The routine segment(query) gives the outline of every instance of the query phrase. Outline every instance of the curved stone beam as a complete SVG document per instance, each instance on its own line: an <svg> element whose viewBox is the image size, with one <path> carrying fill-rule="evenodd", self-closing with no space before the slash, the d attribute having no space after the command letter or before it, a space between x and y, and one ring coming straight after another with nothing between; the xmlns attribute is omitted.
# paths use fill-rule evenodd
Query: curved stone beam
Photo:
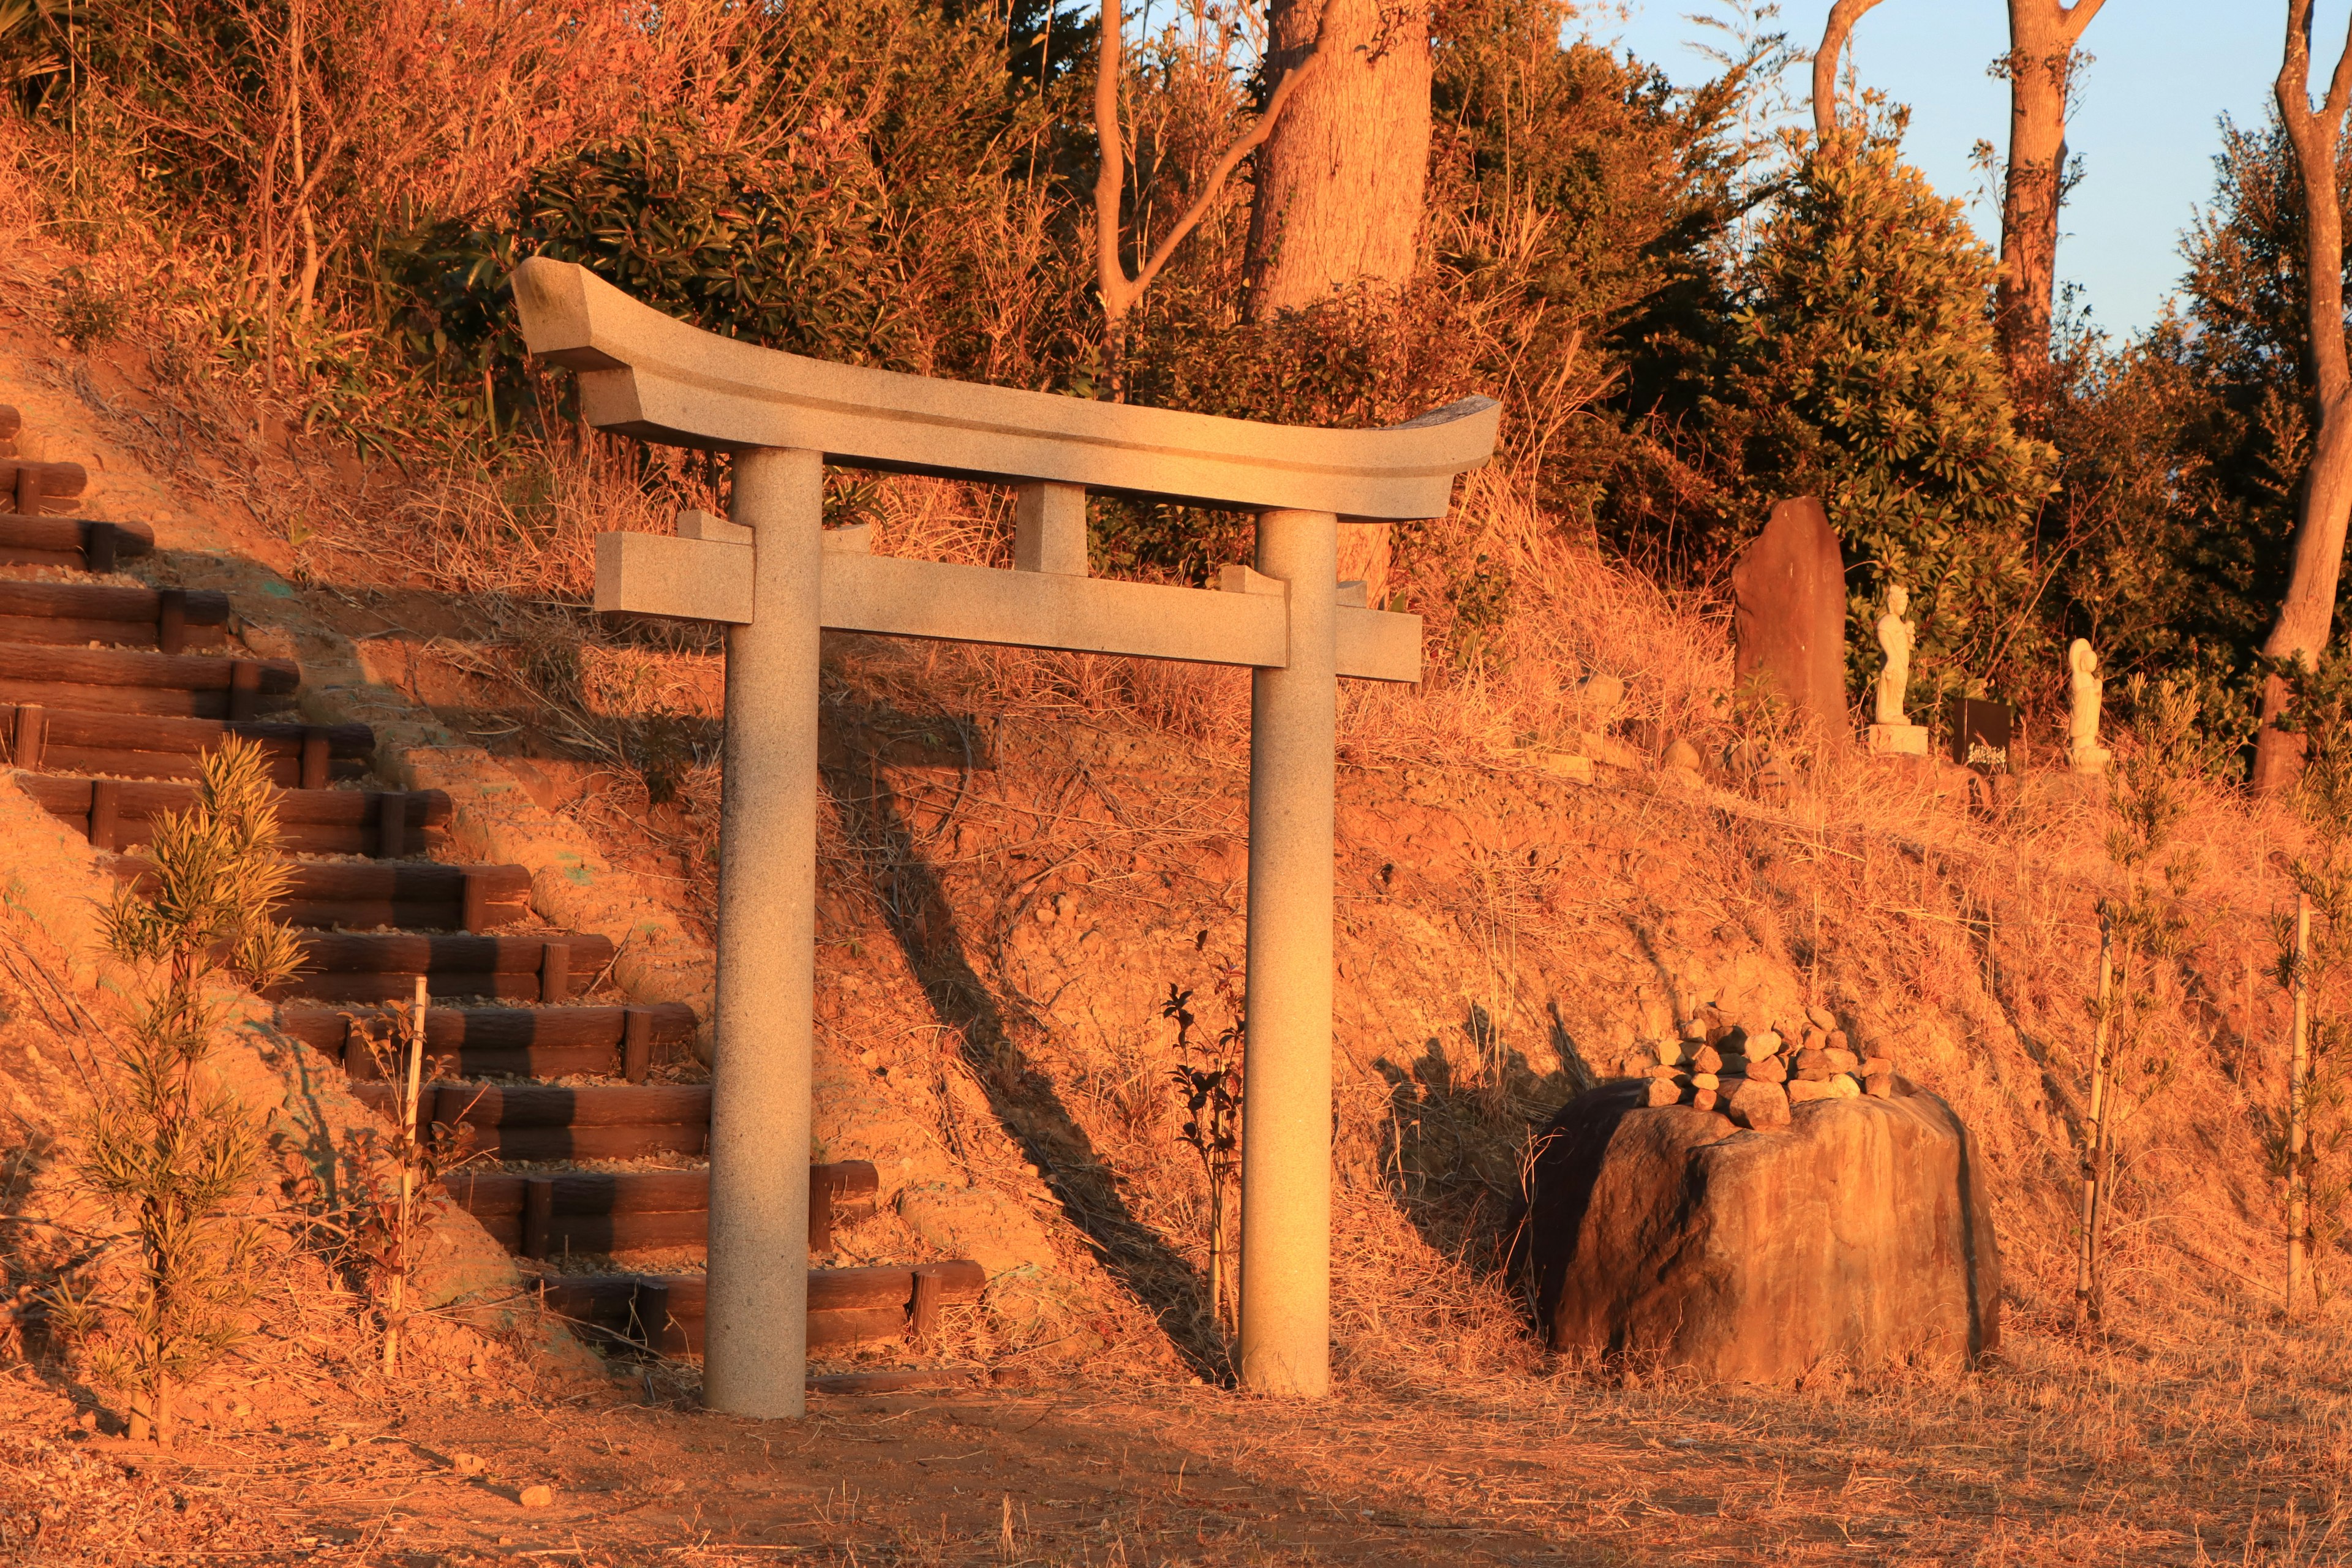
<svg viewBox="0 0 2352 1568"><path fill-rule="evenodd" d="M579 373L583 412L592 425L656 442L709 449L782 447L819 450L839 466L1013 483L1043 479L1145 499L1245 510L1293 509L1368 520L1431 518L1445 513L1454 475L1488 460L1496 437L1498 405L1473 396L1384 430L1337 430L1278 426L836 364L720 337L658 312L577 265L536 257L522 262L511 280L527 344L535 355Z"/></svg>

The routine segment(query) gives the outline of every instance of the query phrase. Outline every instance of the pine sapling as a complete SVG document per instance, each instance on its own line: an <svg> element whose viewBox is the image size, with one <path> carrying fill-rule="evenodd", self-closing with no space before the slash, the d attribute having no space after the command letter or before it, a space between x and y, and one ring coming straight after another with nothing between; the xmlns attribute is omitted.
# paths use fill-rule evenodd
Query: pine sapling
<svg viewBox="0 0 2352 1568"><path fill-rule="evenodd" d="M235 737L206 757L195 805L155 820L144 887L122 887L101 920L108 947L120 959L151 968L125 1040L113 1041L111 1070L99 1075L94 1105L82 1128L77 1173L126 1224L127 1264L53 1292L61 1329L87 1350L93 1377L126 1395L132 1438L173 1442L174 1392L199 1378L240 1339L259 1227L235 1211L260 1165L261 1125L206 1068L225 1015L213 985L226 975L259 988L291 977L299 956L289 931L268 916L289 875L276 856L278 833L271 785L260 749Z"/></svg>

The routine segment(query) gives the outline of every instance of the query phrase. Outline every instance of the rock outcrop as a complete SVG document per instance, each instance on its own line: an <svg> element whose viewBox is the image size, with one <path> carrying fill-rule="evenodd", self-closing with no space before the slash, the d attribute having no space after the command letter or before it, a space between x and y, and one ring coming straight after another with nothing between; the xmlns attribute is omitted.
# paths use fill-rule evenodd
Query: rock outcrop
<svg viewBox="0 0 2352 1568"><path fill-rule="evenodd" d="M1821 1366L1970 1363L1999 1342L1999 1262L1980 1172L1968 1131L1942 1100L1896 1079L1892 1096L1824 1099L1796 1105L1786 1131L1745 1131L1722 1113L1687 1105L1651 1106L1645 1080L1606 1082L1566 1106L1543 1134L1532 1179L1527 1242L1538 1283L1538 1312L1554 1351L1626 1357L1724 1381L1789 1383Z"/></svg>

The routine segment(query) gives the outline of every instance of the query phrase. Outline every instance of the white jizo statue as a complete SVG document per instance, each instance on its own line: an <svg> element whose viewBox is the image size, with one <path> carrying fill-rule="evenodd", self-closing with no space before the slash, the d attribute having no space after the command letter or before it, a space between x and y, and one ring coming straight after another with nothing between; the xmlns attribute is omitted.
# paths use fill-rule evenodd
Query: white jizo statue
<svg viewBox="0 0 2352 1568"><path fill-rule="evenodd" d="M1908 604L1907 589L1896 583L1887 588L1887 610L1875 624L1876 635L1886 659L1875 687L1875 724L1885 726L1906 726L1905 705L1909 678L1909 660L1915 639L1915 626L1904 616Z"/></svg>
<svg viewBox="0 0 2352 1568"><path fill-rule="evenodd" d="M2080 772L2095 773L2101 771L2110 753L2097 744L2104 682L2098 671L2098 658L2087 640L2078 637L2071 643L2067 657L2072 703L2070 723L2072 762Z"/></svg>

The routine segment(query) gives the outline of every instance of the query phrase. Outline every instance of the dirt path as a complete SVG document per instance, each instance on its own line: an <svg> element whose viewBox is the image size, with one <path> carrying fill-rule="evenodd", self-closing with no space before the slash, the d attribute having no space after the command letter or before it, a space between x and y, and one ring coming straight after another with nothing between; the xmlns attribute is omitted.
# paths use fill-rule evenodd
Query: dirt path
<svg viewBox="0 0 2352 1568"><path fill-rule="evenodd" d="M0 1563L145 1563L224 1560L423 1565L490 1563L941 1564L1572 1563L2315 1563L2344 1561L2342 1523L2283 1510L2279 1500L2315 1480L2309 1459L2259 1429L2281 1413L2252 1406L2252 1426L2187 1419L2168 1441L2140 1415L2097 1449L2074 1415L2038 1420L2031 1379L1810 1394L1605 1387L1578 1378L1501 1379L1453 1390L1353 1391L1311 1410L1262 1403L1197 1385L1113 1384L815 1399L806 1422L764 1424L703 1414L665 1373L617 1373L609 1388L562 1401L517 1400L493 1392L323 1408L261 1430L211 1432L170 1457L79 1430L68 1405L21 1368L5 1386ZM31 1510L46 1501L50 1519L37 1544ZM2245 1488L2248 1460L2275 1484ZM520 1501L536 1486L552 1489L543 1506Z"/></svg>

